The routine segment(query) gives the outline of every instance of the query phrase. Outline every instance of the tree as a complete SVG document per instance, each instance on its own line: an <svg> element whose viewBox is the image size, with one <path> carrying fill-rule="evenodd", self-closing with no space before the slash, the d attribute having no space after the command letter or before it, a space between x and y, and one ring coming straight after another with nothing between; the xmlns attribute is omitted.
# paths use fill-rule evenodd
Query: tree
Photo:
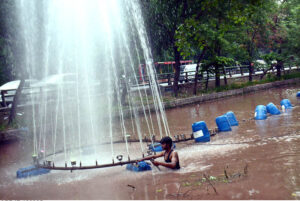
<svg viewBox="0 0 300 201"><path fill-rule="evenodd" d="M249 6L257 6L255 5L262 1L242 1L220 0L199 0L194 2L195 6L199 11L198 13L193 15L184 21L177 31L176 37L177 41L176 43L183 56L196 56L200 58L200 53L206 46L206 57L210 66L204 65L214 69L215 77L215 86L220 87L220 81L221 69L225 74L224 63L232 62L231 54L227 51L232 51L232 44L236 43L236 33L238 26L243 26L248 16L244 13L250 12Z"/></svg>
<svg viewBox="0 0 300 201"><path fill-rule="evenodd" d="M271 18L271 22L268 24L269 40L266 47L267 54L263 56L269 64L271 70L274 66L276 69L276 75L279 79L281 76L281 70L284 69L284 65L291 60L298 60L299 56L299 46L300 42L299 35L300 27L298 22L300 21L299 15L300 7L300 0L293 0L289 1L275 1L270 18ZM261 76L261 80L266 73L266 72Z"/></svg>
<svg viewBox="0 0 300 201"><path fill-rule="evenodd" d="M285 12L285 17L286 15L285 22L287 29L288 27L287 34L287 45L288 49L290 52L289 58L295 63L299 65L300 63L300 0L292 0L288 1L285 1L283 5Z"/></svg>
<svg viewBox="0 0 300 201"><path fill-rule="evenodd" d="M264 46L267 42L268 34L268 25L271 21L270 14L274 8L275 2L274 0L264 0L266 1L261 1L255 4L256 5L250 4L244 11L245 17L248 19L244 21L242 26L237 27L236 36L239 47L234 53L234 57L242 62L246 62L248 66L249 74L249 81L251 82L253 78L252 77L254 70L255 65L253 65L255 60L259 55L259 48Z"/></svg>
<svg viewBox="0 0 300 201"><path fill-rule="evenodd" d="M0 19L1 17L0 26L0 84L7 82L11 80L15 77L16 73L14 55L14 51L15 41L16 43L14 36L15 31L14 24L15 26L16 17L13 12L11 12L14 8L14 1L7 0L4 0L0 1Z"/></svg>
<svg viewBox="0 0 300 201"><path fill-rule="evenodd" d="M177 96L178 94L178 83L180 71L180 61L181 57L180 52L176 43L175 34L180 24L182 24L185 19L189 14L189 5L193 3L193 1L187 0L148 0L146 1L141 1L142 6L145 20L146 21L148 34L150 37L150 42L154 51L154 55L162 55L162 52L172 52L173 57L175 62L174 69L175 71L173 87L174 89L174 95Z"/></svg>

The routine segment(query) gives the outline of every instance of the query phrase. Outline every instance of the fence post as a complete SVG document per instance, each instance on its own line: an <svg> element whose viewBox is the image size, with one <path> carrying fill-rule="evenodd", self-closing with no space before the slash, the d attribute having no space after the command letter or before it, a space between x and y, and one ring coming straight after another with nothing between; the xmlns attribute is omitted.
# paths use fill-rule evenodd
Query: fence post
<svg viewBox="0 0 300 201"><path fill-rule="evenodd" d="M7 107L7 105L5 99L5 91L1 91L1 95L3 107Z"/></svg>
<svg viewBox="0 0 300 201"><path fill-rule="evenodd" d="M168 77L168 85L171 85L171 74L169 72Z"/></svg>
<svg viewBox="0 0 300 201"><path fill-rule="evenodd" d="M240 65L240 70L242 76L243 74L242 65L241 67Z"/></svg>

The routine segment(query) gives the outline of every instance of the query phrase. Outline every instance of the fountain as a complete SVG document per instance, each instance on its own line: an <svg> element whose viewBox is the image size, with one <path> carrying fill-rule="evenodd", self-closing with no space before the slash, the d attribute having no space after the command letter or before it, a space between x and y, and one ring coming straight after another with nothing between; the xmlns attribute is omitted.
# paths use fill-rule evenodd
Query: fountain
<svg viewBox="0 0 300 201"><path fill-rule="evenodd" d="M23 0L16 0L16 7L19 14L20 26L19 32L23 57L24 70L23 74L26 79L36 79L40 80L27 95L29 108L27 112L27 117L32 134L33 142L33 155L35 159L35 164L42 168L65 170L83 169L105 167L135 162L129 158L135 158L143 156L147 151L145 141L154 143L153 136L161 137L170 135L164 107L161 101L161 93L158 85L152 57L143 21L140 7L137 0L112 0L108 1L92 0L53 0L45 1L35 0L31 1ZM137 76L137 66L141 63L145 63L148 77L143 83L147 82L148 89L140 86ZM115 163L116 155L119 161Z"/></svg>

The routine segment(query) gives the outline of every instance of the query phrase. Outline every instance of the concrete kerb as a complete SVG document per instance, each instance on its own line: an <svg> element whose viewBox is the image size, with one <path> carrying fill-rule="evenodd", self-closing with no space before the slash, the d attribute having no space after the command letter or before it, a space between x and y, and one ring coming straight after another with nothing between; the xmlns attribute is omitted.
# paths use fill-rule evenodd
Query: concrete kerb
<svg viewBox="0 0 300 201"><path fill-rule="evenodd" d="M208 94L190 97L188 98L179 99L165 103L165 109L168 109L180 106L182 106L195 103L200 103L208 101L217 99L221 99L227 97L244 94L256 91L264 90L284 85L293 84L300 82L300 78L296 78L292 79L280 81L277 81L270 83L263 84L252 86L247 87L239 89L229 90L230 91L219 92Z"/></svg>
<svg viewBox="0 0 300 201"><path fill-rule="evenodd" d="M285 80L281 81L277 81L270 83L263 84L237 89L221 92L217 92L203 95L203 94L196 96L186 98L178 99L172 101L164 102L164 107L165 109L169 109L179 107L196 103L201 103L213 100L216 100L232 96L238 95L245 94L256 91L265 90L271 88L278 87L284 85L295 84L300 82L300 78L295 78L293 79ZM139 109L138 107L138 111L142 116L143 112L142 107L140 107ZM152 104L150 107L151 112L155 111L155 108ZM129 115L130 111L125 110L127 111L124 111L125 116Z"/></svg>

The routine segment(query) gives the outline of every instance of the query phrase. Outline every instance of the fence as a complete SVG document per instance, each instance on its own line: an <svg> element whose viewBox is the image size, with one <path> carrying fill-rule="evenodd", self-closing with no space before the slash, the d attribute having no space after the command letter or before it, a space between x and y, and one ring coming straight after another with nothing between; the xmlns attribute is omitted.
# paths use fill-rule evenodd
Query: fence
<svg viewBox="0 0 300 201"><path fill-rule="evenodd" d="M248 65L243 65L239 66L235 66L225 67L225 76L228 78L249 76L249 70ZM158 74L157 76L157 80L158 84L164 84L171 85L174 80L174 73L164 73L162 74ZM185 82L194 82L195 76L196 71L187 71L185 72L181 72L179 77L179 81L180 83ZM207 79L207 76L209 76L209 80L213 80L215 79L215 75L214 73L210 73L204 72L203 75L199 74L199 81L203 81ZM262 74L264 69L262 68L254 68L252 75ZM149 84L149 80L148 76L143 76L144 80L143 81L138 84L140 85L147 85ZM283 71L287 71L291 70L300 69L300 67L298 66L288 66L290 67L285 67ZM221 72L221 74L221 78L225 77L223 72ZM271 70L267 72L275 72L274 68Z"/></svg>

